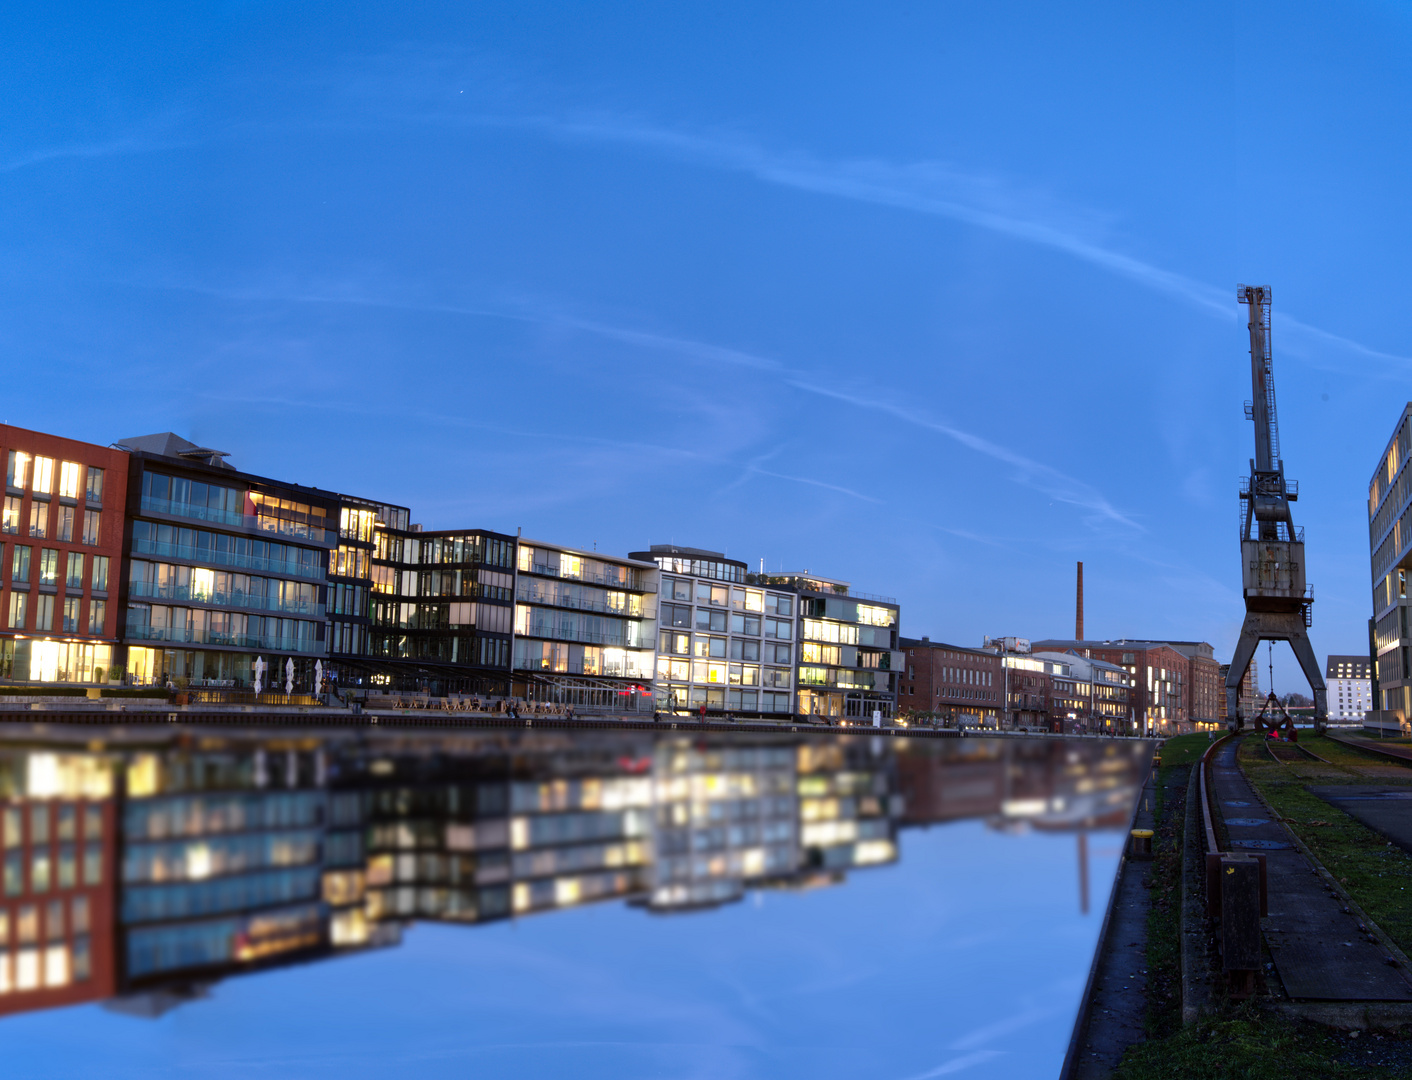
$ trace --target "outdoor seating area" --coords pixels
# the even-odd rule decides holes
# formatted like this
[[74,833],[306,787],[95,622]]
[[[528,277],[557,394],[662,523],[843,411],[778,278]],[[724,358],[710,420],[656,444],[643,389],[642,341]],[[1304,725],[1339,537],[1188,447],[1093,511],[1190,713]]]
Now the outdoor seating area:
[[501,697],[459,694],[436,696],[424,693],[370,694],[363,701],[364,708],[370,710],[422,710],[490,715],[509,715],[512,711],[520,717],[568,717],[581,713],[582,709],[568,704]]

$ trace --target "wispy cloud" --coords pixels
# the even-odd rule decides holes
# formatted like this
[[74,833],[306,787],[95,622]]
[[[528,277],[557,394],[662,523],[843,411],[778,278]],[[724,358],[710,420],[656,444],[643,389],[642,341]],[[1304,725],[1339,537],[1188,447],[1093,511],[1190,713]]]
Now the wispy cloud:
[[981,1050],[955,1058],[927,1071],[908,1078],[906,1080],[932,1080],[932,1078],[956,1074],[977,1065],[983,1064],[999,1056],[1003,1056],[1003,1051],[987,1050]]
[[[580,118],[479,116],[463,123],[535,130],[557,139],[631,146],[701,166],[748,175],[760,181],[797,190],[952,220],[1026,243],[1055,250],[1166,295],[1175,297],[1225,321],[1243,319],[1233,287],[1219,288],[1127,253],[1105,235],[1101,216],[1064,205],[1040,192],[1022,190],[1003,179],[968,173],[938,161],[901,164],[869,159],[829,161],[806,154],[775,151],[740,136],[690,133],[626,118],[607,116]],[[1412,357],[1385,352],[1276,311],[1276,329],[1312,344],[1348,351],[1360,357],[1411,366]]]

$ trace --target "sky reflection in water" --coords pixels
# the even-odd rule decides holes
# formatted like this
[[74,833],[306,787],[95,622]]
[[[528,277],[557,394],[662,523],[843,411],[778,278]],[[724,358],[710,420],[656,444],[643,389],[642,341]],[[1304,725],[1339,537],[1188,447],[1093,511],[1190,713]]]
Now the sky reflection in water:
[[[36,1077],[210,1076],[631,1077],[1053,1077],[1062,1061],[1147,747],[1054,741],[808,740],[813,751],[776,740],[795,763],[789,843],[793,869],[746,876],[742,895],[720,904],[674,907],[663,884],[691,864],[670,861],[672,770],[695,770],[700,794],[722,773],[718,741],[682,756],[690,741],[554,736],[506,748],[507,736],[465,741],[449,756],[444,737],[326,745],[326,789],[437,787],[450,775],[476,773],[478,785],[521,783],[520,799],[606,760],[651,778],[653,824],[644,861],[618,884],[626,896],[464,925],[398,915],[389,897],[358,899],[371,927],[400,928],[400,944],[331,951],[326,943],[264,958],[274,969],[233,977],[241,962],[125,981],[123,946],[116,945],[118,989],[140,1005],[142,990],[203,981],[208,995],[147,1019],[93,1004],[15,1014],[0,1025],[13,1075]],[[889,792],[879,805],[898,857],[874,865],[848,866],[858,843],[849,828],[811,829],[822,813],[867,817],[866,797],[828,803],[848,786]],[[716,837],[719,872],[722,835],[690,822],[676,833],[701,845]],[[360,827],[371,842],[362,859],[370,868],[377,858],[375,800]],[[1080,846],[1087,857],[1089,911],[1081,913]],[[517,908],[535,902],[514,880],[506,884]],[[512,874],[531,873],[529,862],[511,857]],[[236,759],[252,750],[236,743],[221,751]],[[519,829],[521,848],[533,847],[535,832]],[[409,781],[408,766],[421,761],[422,778]],[[3,1008],[21,1007],[14,992]]]

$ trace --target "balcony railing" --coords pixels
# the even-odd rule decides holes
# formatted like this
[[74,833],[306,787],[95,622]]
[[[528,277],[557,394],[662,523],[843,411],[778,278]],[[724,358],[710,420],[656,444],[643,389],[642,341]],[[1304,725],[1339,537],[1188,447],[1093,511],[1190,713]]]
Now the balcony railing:
[[545,623],[536,622],[516,631],[517,635],[521,637],[593,644],[622,648],[641,649],[646,650],[651,648],[651,644],[631,643],[622,635],[615,635],[582,630],[568,630]]
[[652,677],[650,672],[641,671],[619,664],[603,664],[594,669],[582,663],[555,662],[549,659],[531,658],[515,660],[514,670],[549,672],[564,674],[626,678],[647,681]]
[[161,542],[135,537],[133,541],[133,553],[163,556],[216,565],[256,570],[321,582],[325,580],[325,571],[323,567],[308,567],[296,561],[272,559],[221,551],[210,548]]
[[254,635],[243,635],[181,627],[161,627],[128,624],[125,629],[125,637],[130,640],[142,640],[183,643],[231,646],[282,652],[321,654],[325,652],[324,643],[309,639]]
[[600,573],[596,574],[586,570],[574,574],[562,568],[536,562],[523,572],[639,592],[654,593],[658,591],[656,585],[643,579],[641,575],[630,571],[626,581]]
[[189,519],[216,523],[249,530],[296,537],[328,546],[337,544],[337,533],[333,530],[297,521],[260,515],[252,515],[147,496],[141,496],[142,511],[166,514]]
[[533,582],[522,579],[516,598],[523,602],[606,614],[619,617],[640,619],[652,617],[641,611],[635,614],[623,608],[609,606],[606,602],[577,597],[560,595],[554,592],[535,589]]
[[129,582],[129,597],[197,603],[302,616],[322,620],[326,613],[326,605],[312,602],[284,602],[242,592],[193,592],[192,588],[173,586],[162,587],[145,581]]

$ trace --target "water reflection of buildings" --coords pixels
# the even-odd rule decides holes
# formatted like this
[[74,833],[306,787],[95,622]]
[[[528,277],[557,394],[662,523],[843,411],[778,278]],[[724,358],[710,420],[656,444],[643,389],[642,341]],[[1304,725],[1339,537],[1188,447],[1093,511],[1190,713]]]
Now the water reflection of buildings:
[[229,974],[394,944],[417,919],[474,924],[622,898],[659,914],[739,901],[750,888],[802,888],[843,882],[848,872],[895,862],[900,828],[976,817],[1001,827],[1088,828],[1125,822],[1147,747],[1054,741],[923,740],[873,736],[705,739],[639,733],[268,736],[226,733],[177,738],[161,749],[110,742],[0,754],[0,810],[5,848],[5,903],[0,906],[0,1013],[120,996],[115,1007],[152,1014]]

